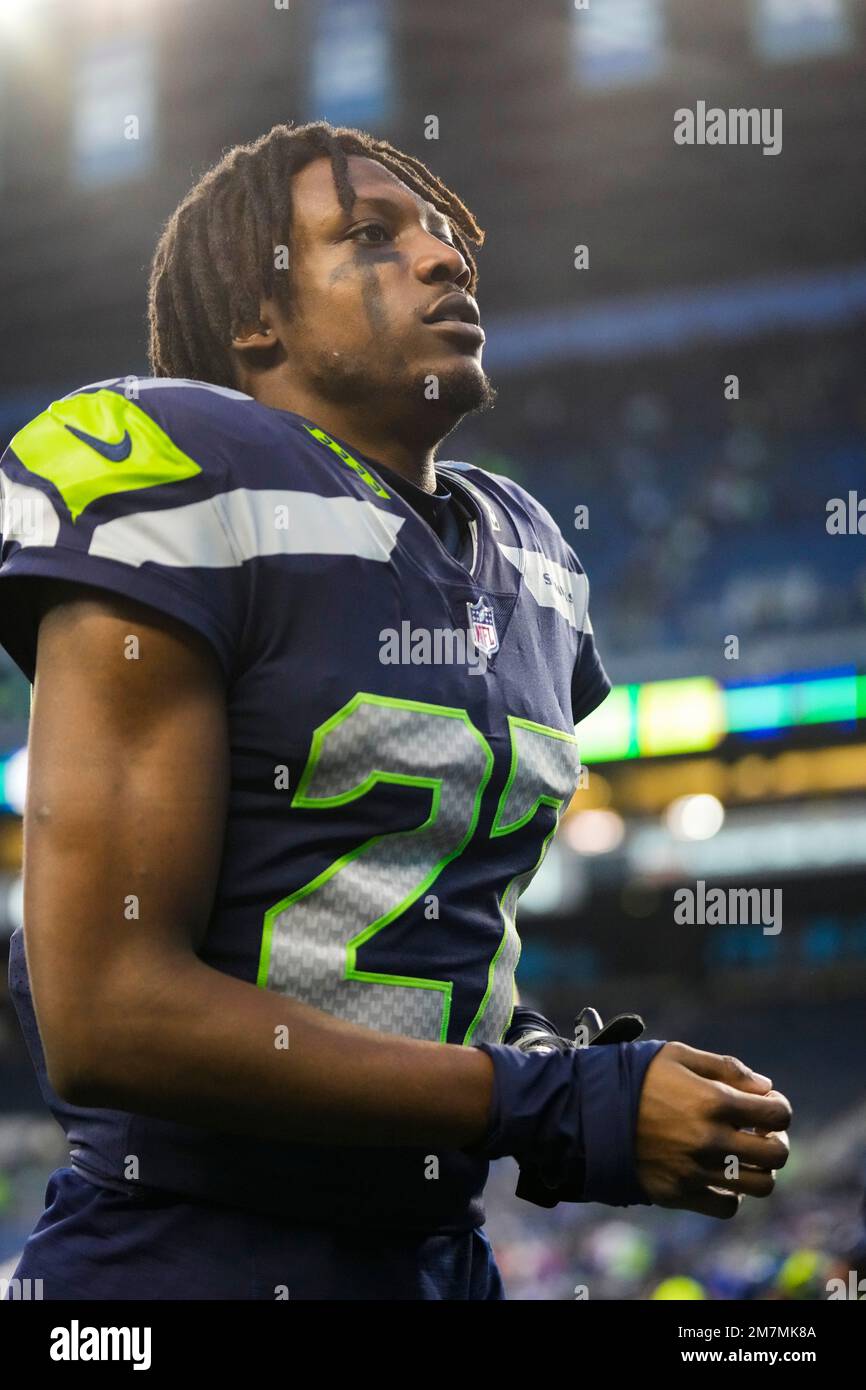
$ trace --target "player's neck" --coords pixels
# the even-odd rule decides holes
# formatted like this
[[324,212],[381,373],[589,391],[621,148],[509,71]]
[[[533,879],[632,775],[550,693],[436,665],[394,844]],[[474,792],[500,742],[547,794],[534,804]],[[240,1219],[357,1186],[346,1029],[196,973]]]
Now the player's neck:
[[275,391],[257,383],[256,397],[261,403],[278,409],[289,410],[301,415],[374,462],[383,464],[424,490],[433,493],[437,489],[434,462],[435,447],[438,441],[417,437],[417,420],[407,423],[405,430],[394,420],[383,421],[378,412],[375,419],[370,419],[364,409],[354,405],[344,406],[298,390],[279,389]]
[[381,463],[430,494],[436,491],[436,480],[434,464],[434,445],[423,442],[406,442],[393,432],[384,437],[380,429],[366,427],[364,422],[351,413],[320,406],[315,412],[301,411],[308,419],[312,419],[326,431],[344,441],[374,463]]

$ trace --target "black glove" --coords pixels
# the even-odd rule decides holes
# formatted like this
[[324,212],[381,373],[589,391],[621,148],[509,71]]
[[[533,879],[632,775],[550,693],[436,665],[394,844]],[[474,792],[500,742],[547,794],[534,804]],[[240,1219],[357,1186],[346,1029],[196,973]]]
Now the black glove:
[[[563,1038],[547,1018],[535,1010],[517,1004],[514,1009],[510,1025],[501,1041],[526,1053],[564,1052],[589,1045],[632,1042],[642,1035],[645,1026],[641,1016],[626,1013],[617,1015],[604,1025],[598,1012],[589,1006],[584,1007],[575,1018],[574,1039]],[[582,1199],[584,1181],[580,1174],[566,1184],[553,1188],[544,1182],[535,1164],[528,1159],[518,1160],[520,1170],[516,1196],[546,1208],[553,1208],[560,1201],[578,1201]]]

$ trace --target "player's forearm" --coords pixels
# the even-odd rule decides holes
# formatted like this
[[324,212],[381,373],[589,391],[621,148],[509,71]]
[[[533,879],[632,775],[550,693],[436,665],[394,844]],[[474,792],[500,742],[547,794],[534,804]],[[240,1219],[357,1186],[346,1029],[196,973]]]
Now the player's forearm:
[[489,1058],[477,1049],[422,1041],[375,1032],[219,972],[193,958],[182,957],[161,978],[139,979],[132,999],[117,991],[89,1013],[100,1022],[97,1030],[84,1028],[57,1067],[55,1082],[73,1103],[131,1111],[269,1139],[375,1145],[440,1144],[456,1148],[480,1140],[488,1123],[494,1074]]

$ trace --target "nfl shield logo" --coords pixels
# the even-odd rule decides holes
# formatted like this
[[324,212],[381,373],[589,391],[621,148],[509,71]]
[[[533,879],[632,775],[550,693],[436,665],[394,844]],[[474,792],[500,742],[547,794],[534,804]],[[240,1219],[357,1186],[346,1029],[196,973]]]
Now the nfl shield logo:
[[482,595],[476,603],[467,602],[470,636],[477,650],[489,658],[499,650],[499,642],[496,630],[493,609]]

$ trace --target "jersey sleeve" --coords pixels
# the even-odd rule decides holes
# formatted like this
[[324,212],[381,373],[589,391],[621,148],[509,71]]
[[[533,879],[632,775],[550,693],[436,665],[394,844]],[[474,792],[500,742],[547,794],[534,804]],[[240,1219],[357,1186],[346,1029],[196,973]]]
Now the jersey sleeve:
[[16,434],[0,460],[0,642],[31,682],[34,678],[37,628],[34,578],[72,581],[140,601],[197,631],[212,647],[227,679],[234,669],[245,626],[245,572],[226,519],[224,501],[229,485],[229,466],[205,388],[171,392],[169,381],[129,399],[121,383],[86,388],[54,403]]
[[574,576],[572,588],[576,603],[575,617],[578,625],[578,645],[572,680],[572,708],[575,725],[585,718],[603,702],[612,689],[612,683],[603,665],[597,649],[595,636],[589,613],[589,584],[588,579],[574,551],[565,543],[569,566]]
[[572,704],[575,726],[591,713],[606,699],[612,688],[612,683],[602,663],[597,650],[593,632],[585,630],[582,635],[572,681]]

